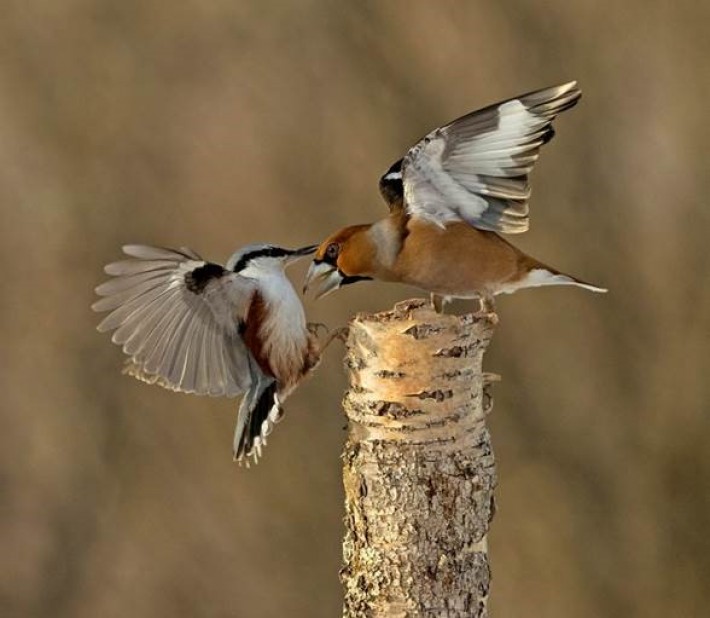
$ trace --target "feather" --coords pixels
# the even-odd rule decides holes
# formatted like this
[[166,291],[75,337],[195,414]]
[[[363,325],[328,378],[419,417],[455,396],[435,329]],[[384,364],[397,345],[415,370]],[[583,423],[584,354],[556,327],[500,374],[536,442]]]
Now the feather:
[[180,309],[179,305],[174,304],[167,308],[145,341],[145,351],[141,356],[144,358],[142,366],[145,371],[152,374],[164,375],[160,370],[164,353],[169,339],[172,335],[171,324],[176,314]]
[[153,270],[130,275],[117,277],[98,286],[95,289],[96,294],[103,296],[107,296],[119,293],[124,292],[140,284],[156,280],[163,279],[165,275],[161,270]]
[[[174,295],[167,293],[160,297],[154,302],[134,312],[124,323],[121,329],[131,325],[133,331],[123,342],[123,352],[131,356],[135,356],[142,352],[150,335],[158,324],[164,314],[175,301]],[[114,336],[119,337],[118,333]]]
[[182,254],[173,250],[157,247],[135,244],[125,245],[121,248],[126,255],[144,260],[164,260],[181,261],[184,257]]
[[[176,250],[140,245],[126,245],[123,252],[133,258],[108,265],[105,270],[115,277],[95,288],[101,298],[93,304],[93,310],[109,312],[97,327],[101,331],[113,331],[112,341],[121,346],[133,361],[127,373],[167,388],[201,394],[234,396],[245,390],[251,379],[245,372],[249,353],[237,337],[237,322],[244,315],[254,284],[237,273],[227,272],[220,266],[204,262],[197,253],[187,248]],[[213,272],[223,273],[218,277],[209,276]]]
[[[400,164],[393,165],[380,180],[380,191],[391,206],[404,202],[409,216],[422,218],[441,226],[453,221],[461,220],[481,229],[510,233],[525,232],[529,227],[527,204],[530,194],[528,176],[539,156],[539,150],[553,135],[551,123],[558,114],[576,104],[581,94],[574,81],[519,96],[468,114],[430,133],[411,148]],[[401,169],[401,180],[393,176],[398,174]]]
[[97,327],[98,332],[104,332],[115,329],[124,323],[135,312],[159,299],[160,298],[171,293],[171,290],[163,290],[156,294],[149,300],[138,297],[132,299],[123,305],[118,307],[109,314]]
[[131,288],[109,296],[105,296],[101,299],[97,301],[92,305],[92,309],[97,312],[104,311],[109,311],[121,306],[133,299],[151,291],[164,287],[165,283],[163,280],[149,280],[141,283]]
[[175,268],[175,261],[171,260],[154,260],[150,261],[144,260],[135,260],[133,259],[114,262],[107,265],[103,268],[105,273],[114,276],[124,276],[159,270],[169,270]]
[[[170,354],[171,346],[173,339],[177,334],[177,328],[182,317],[183,307],[177,304],[169,309],[162,327],[162,333],[155,345],[156,349],[155,359],[156,367],[154,372],[166,380],[173,363],[174,359]],[[148,368],[147,360],[145,367]],[[179,387],[179,385],[174,386]]]

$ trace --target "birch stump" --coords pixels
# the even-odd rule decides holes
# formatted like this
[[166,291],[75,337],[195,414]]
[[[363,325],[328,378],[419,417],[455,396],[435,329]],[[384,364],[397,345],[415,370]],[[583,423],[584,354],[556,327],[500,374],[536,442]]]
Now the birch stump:
[[489,433],[484,421],[493,404],[489,390],[494,376],[482,373],[482,358],[497,321],[496,316],[441,315],[424,301],[406,301],[388,312],[359,315],[351,322],[346,361],[351,385],[343,403],[350,427],[343,455],[346,516],[341,579],[344,586],[344,617],[415,616],[486,617],[490,578],[486,536],[494,511],[495,468]]

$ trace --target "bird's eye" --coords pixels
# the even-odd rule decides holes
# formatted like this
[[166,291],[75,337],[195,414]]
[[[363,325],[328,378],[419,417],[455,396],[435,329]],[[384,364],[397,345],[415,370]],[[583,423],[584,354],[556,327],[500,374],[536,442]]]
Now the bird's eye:
[[336,243],[332,243],[327,246],[325,253],[325,257],[329,260],[333,260],[337,259],[339,252],[339,245]]

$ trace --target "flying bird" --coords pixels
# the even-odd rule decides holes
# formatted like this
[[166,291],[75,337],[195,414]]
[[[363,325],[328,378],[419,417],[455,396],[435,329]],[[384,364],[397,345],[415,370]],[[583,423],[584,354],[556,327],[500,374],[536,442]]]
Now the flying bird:
[[380,179],[379,190],[390,210],[388,216],[374,223],[347,227],[335,232],[318,247],[306,278],[304,290],[313,285],[318,297],[348,284],[371,279],[405,283],[430,292],[437,310],[450,298],[479,298],[483,309],[493,310],[493,296],[529,287],[553,285],[574,285],[596,292],[607,291],[559,271],[525,254],[498,234],[519,234],[528,230],[529,175],[539,155],[540,148],[554,136],[552,122],[558,114],[574,106],[582,94],[574,81],[565,84],[536,91],[475,111],[429,133],[388,169]]
[[244,394],[239,409],[233,445],[234,459],[240,462],[251,455],[256,462],[274,425],[282,418],[282,402],[318,363],[322,349],[313,328],[307,323],[301,301],[285,274],[285,266],[313,252],[315,245],[293,250],[259,243],[245,247],[233,254],[224,266],[206,261],[191,249],[183,248],[177,250],[140,245],[125,245],[122,250],[130,259],[108,264],[104,271],[113,278],[96,288],[97,294],[103,297],[91,306],[96,311],[111,311],[98,326],[100,332],[113,331],[112,339],[129,357],[124,372],[146,382],[179,392],[228,397]]

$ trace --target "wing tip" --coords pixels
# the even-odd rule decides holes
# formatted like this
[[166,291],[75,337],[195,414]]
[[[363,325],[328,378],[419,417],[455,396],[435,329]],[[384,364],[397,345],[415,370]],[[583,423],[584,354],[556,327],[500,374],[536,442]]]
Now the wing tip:
[[578,85],[578,80],[574,79],[563,83],[558,86],[561,90],[565,91],[569,91],[570,90],[575,89],[579,90]]
[[582,96],[582,92],[576,80],[572,80],[561,84],[544,88],[524,94],[517,98],[528,110],[551,120],[560,113],[573,107],[578,103]]
[[592,292],[603,294],[609,293],[609,289],[596,286],[591,284],[585,284],[587,283],[583,284],[579,284],[579,286]]
[[162,258],[166,252],[171,252],[171,250],[167,250],[162,248],[140,243],[131,243],[122,245],[121,249],[124,254],[131,257],[141,259],[156,259],[156,253]]
[[555,96],[558,97],[569,94],[577,97],[581,95],[581,89],[579,88],[577,80],[570,80],[570,81],[559,84],[557,86],[553,86],[544,89],[540,92],[547,90],[555,92]]

